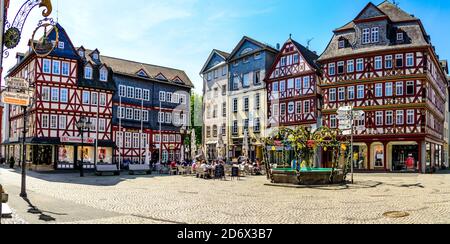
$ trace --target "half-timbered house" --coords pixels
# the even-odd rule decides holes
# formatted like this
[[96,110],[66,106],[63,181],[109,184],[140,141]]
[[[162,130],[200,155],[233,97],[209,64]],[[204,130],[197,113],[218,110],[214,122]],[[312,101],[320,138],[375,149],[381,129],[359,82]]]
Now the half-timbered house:
[[[17,63],[9,72],[7,77],[18,77],[27,80],[34,91],[31,107],[27,112],[26,161],[40,167],[58,169],[73,169],[78,167],[82,155],[81,136],[76,124],[84,116],[93,123],[93,129],[84,133],[84,168],[93,168],[96,163],[113,163],[112,153],[114,146],[112,139],[112,99],[115,88],[109,67],[93,62],[89,74],[83,68],[87,61],[80,57],[66,32],[60,24],[48,32],[48,40],[55,42],[57,29],[59,37],[54,50],[47,57],[39,57],[31,50],[25,54],[17,53]],[[14,157],[17,161],[21,159],[21,147],[24,115],[21,107],[15,106],[9,106],[9,138],[7,142],[7,158]],[[102,71],[106,71],[106,76],[101,75]],[[95,148],[98,148],[97,154]]]
[[443,161],[445,107],[447,80],[435,50],[421,20],[407,13],[388,1],[386,1],[377,6],[370,2],[356,18],[344,26],[335,30],[333,38],[319,60],[324,72],[320,85],[324,99],[323,124],[337,129],[339,123],[336,118],[336,112],[339,107],[349,105],[356,109],[365,111],[365,118],[355,123],[360,130],[356,133],[353,159],[356,169],[390,171],[405,170],[408,158],[414,158],[414,169],[422,172],[440,166]]
[[297,42],[289,38],[289,40],[284,44],[275,60],[274,64],[267,74],[266,81],[267,93],[268,127],[273,130],[279,127],[287,127],[304,126],[314,129],[318,128],[320,120],[320,98],[318,93],[317,86],[320,74],[320,70],[315,63],[318,58],[317,54],[309,50],[305,47]]

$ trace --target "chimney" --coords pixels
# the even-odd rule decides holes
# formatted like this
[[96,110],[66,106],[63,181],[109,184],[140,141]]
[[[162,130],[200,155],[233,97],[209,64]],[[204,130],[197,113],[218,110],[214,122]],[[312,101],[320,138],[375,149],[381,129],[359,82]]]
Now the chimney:
[[281,46],[280,47],[280,43],[277,43],[276,45],[276,49],[279,50],[280,50]]
[[17,64],[18,64],[25,58],[25,54],[23,53],[18,53],[16,54]]

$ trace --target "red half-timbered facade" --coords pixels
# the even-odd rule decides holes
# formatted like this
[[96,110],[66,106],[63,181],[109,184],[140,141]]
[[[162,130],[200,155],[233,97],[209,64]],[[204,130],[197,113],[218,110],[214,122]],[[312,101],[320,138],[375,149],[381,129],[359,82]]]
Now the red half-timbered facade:
[[[378,170],[395,171],[416,170],[422,172],[441,166],[444,161],[444,130],[447,81],[437,56],[420,20],[408,14],[386,0],[379,5],[368,4],[354,20],[345,26],[334,31],[334,37],[318,61],[323,70],[323,77],[319,85],[323,96],[323,124],[332,128],[338,128],[337,111],[341,106],[352,106],[357,110],[364,110],[365,118],[354,123],[360,128],[356,131],[353,161],[355,168],[365,170]],[[407,165],[406,160],[414,158],[414,166]],[[327,166],[327,156],[325,155],[325,166]]]
[[317,85],[320,74],[318,67],[316,65],[317,55],[300,44],[290,38],[283,46],[276,59],[266,78],[268,102],[268,115],[269,127],[273,129],[281,126],[285,127],[302,125],[317,128],[318,119],[320,115],[320,102],[318,94]]
[[[26,138],[27,150],[27,156],[26,161],[36,166],[58,169],[72,169],[77,168],[82,159],[81,135],[76,125],[81,117],[86,117],[93,125],[93,129],[84,133],[83,159],[85,168],[93,168],[96,163],[113,164],[112,152],[115,144],[112,140],[112,103],[114,91],[114,85],[107,70],[107,79],[101,81],[95,71],[88,77],[84,77],[83,61],[77,53],[65,30],[58,24],[59,40],[54,51],[47,57],[38,57],[32,52],[17,55],[18,61],[17,65],[10,70],[8,77],[18,77],[27,80],[34,91],[34,95],[31,108],[27,111],[27,134]],[[11,106],[9,117],[10,128],[8,144],[8,158],[13,157],[21,161],[21,146],[23,126],[23,112],[21,107]],[[49,32],[49,39],[55,38],[55,29]]]

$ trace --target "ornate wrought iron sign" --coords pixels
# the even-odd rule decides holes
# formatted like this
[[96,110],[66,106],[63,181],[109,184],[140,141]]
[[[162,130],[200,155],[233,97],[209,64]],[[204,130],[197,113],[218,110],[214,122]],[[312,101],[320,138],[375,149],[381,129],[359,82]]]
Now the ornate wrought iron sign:
[[52,13],[52,7],[51,0],[28,0],[22,5],[13,22],[12,23],[6,22],[5,26],[7,30],[4,36],[4,43],[6,48],[3,53],[4,57],[9,57],[9,49],[15,48],[20,42],[24,24],[31,10],[37,6],[46,8],[42,11],[42,15],[46,18]]
[[[52,19],[45,19],[41,21],[40,21],[38,26],[33,33],[30,46],[35,53],[38,57],[43,57],[47,56],[57,47],[59,40],[59,32],[58,28],[54,23]],[[52,28],[55,33],[55,40],[50,40],[48,34],[48,28]],[[35,41],[35,37],[37,32],[43,28],[44,30],[43,35],[39,40]]]

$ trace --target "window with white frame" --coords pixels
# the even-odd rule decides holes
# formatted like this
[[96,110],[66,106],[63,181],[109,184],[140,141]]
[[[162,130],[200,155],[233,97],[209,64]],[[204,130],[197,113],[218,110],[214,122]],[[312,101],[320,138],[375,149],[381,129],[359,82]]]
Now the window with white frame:
[[128,132],[126,132],[125,135],[125,148],[131,148],[132,144],[132,133]]
[[104,93],[100,93],[100,103],[99,101],[100,106],[106,106],[106,94]]
[[338,48],[341,49],[345,47],[345,40],[339,40],[338,44]]
[[136,149],[140,147],[139,143],[140,141],[140,134],[138,133],[134,133],[133,136],[133,148]]
[[286,105],[287,104],[283,103],[281,104],[280,105],[280,115],[285,116],[286,114]]
[[389,55],[385,56],[385,68],[388,69],[392,69],[393,67],[393,57],[392,55]]
[[407,81],[406,88],[406,95],[410,96],[415,94],[415,87],[414,83],[416,82],[413,81]]
[[375,97],[382,97],[383,95],[383,85],[380,83],[376,84],[375,85]]
[[102,69],[101,67],[100,74],[100,81],[102,81],[106,82],[108,78],[108,72],[107,68],[103,67]]
[[239,87],[239,77],[238,75],[234,75],[233,78],[233,90],[237,90]]
[[51,88],[51,101],[54,102],[58,102],[59,100],[59,88]]
[[378,43],[379,41],[379,27],[373,27],[371,30],[371,42],[374,43]]
[[134,87],[127,86],[127,97],[133,99],[135,95],[135,92]]
[[404,94],[404,83],[400,81],[401,82],[396,82],[396,96],[403,96]]
[[288,79],[287,87],[288,91],[289,89],[293,89],[294,87],[294,79]]
[[279,115],[279,104],[273,104],[272,107],[272,113],[273,117],[278,117]]
[[296,78],[295,81],[295,88],[296,90],[300,90],[301,89],[302,79],[300,78]]
[[282,57],[280,61],[280,65],[283,66],[287,65],[286,64],[286,57]]
[[171,103],[172,101],[172,97],[173,93],[170,92],[166,92],[166,102]]
[[338,89],[338,100],[340,101],[344,101],[345,99],[345,87],[342,87]]
[[404,123],[404,112],[403,110],[400,110],[396,111],[396,124],[399,125],[403,125]]
[[363,28],[362,37],[362,44],[366,44],[370,43],[370,28],[365,28],[364,30]]
[[58,127],[58,122],[57,124],[58,116],[56,115],[51,115],[50,118],[50,128],[53,129],[57,129]]
[[249,87],[250,85],[250,73],[247,73],[243,75],[243,87]]
[[254,121],[254,123],[253,128],[254,132],[260,132],[261,122],[260,124],[260,119],[258,118],[257,117]]
[[351,100],[355,99],[355,87],[353,86],[349,86],[347,92],[348,90],[348,99]]
[[96,118],[90,118],[89,121],[91,122],[92,126],[91,131],[96,132],[97,130],[97,125],[98,127],[97,120]]
[[385,96],[391,97],[392,95],[393,97],[393,83],[391,82],[386,82],[385,85]]
[[134,109],[134,120],[139,121],[141,120],[141,110],[137,109]]
[[398,32],[396,36],[397,41],[400,42],[404,40],[404,36],[403,32]]
[[310,101],[304,101],[304,105],[303,106],[304,110],[304,114],[307,114],[311,112]]
[[65,115],[60,115],[59,118],[59,129],[63,130],[66,129],[67,125],[67,116]]
[[69,102],[68,101],[68,89],[64,88],[61,88],[60,91],[60,102],[65,103]]
[[88,91],[83,91],[82,94],[82,100],[83,104],[88,105],[90,104],[90,92]]
[[376,58],[375,56],[375,69],[378,70],[382,69],[382,58],[381,56],[377,56]]
[[129,120],[133,120],[134,116],[133,115],[133,111],[135,111],[131,108],[126,108],[126,119]]
[[149,120],[149,111],[145,110],[144,110],[142,114],[143,118],[144,123],[145,122],[148,122]]
[[[176,104],[179,104],[180,98],[179,99],[179,94],[178,93],[174,93],[172,98],[172,102]],[[218,93],[217,96],[215,97],[218,97]]]
[[357,63],[356,68],[357,72],[361,72],[364,71],[364,59],[360,58],[361,59],[357,59]]
[[345,62],[343,61],[341,61],[337,63],[337,73],[339,74],[343,74],[344,72],[344,68]]
[[399,68],[403,67],[403,56],[404,58],[403,54],[398,54],[395,56],[396,60],[396,67]]
[[376,114],[376,126],[382,126],[383,124],[383,112],[381,111],[377,111]]
[[43,73],[50,74],[51,72],[51,60],[47,59],[43,59]]
[[328,68],[328,74],[331,76],[335,75],[335,63],[329,63]]
[[96,92],[92,92],[91,95],[91,105],[96,105],[94,106],[98,105],[98,93]]
[[286,91],[286,84],[284,80],[282,81],[280,81],[280,92],[282,92],[282,93]]
[[118,107],[118,118],[123,119],[125,118],[126,114],[126,109],[123,107]]
[[386,125],[393,125],[394,121],[393,120],[393,113],[394,115],[393,111],[386,111]]
[[413,53],[410,53],[406,54],[406,66],[409,67],[413,67],[414,65],[414,55]]
[[61,68],[61,62],[59,61],[53,60],[52,71],[52,73],[56,75],[60,75],[61,73],[60,66]]
[[41,120],[42,128],[49,128],[49,115],[45,114],[43,114],[42,117],[42,122]]
[[68,62],[62,62],[62,75],[67,76],[69,76],[70,70],[70,63]]
[[116,132],[116,140],[115,140],[117,144],[118,147],[121,148],[123,147],[123,132]]
[[126,97],[126,86],[120,85],[119,86],[119,96],[122,97]]
[[414,125],[415,123],[415,111],[413,110],[407,110],[407,124],[410,125]]
[[303,78],[303,90],[307,90],[311,88],[310,78],[311,77],[307,76]]
[[272,82],[272,93],[278,93],[279,89],[278,91],[279,87],[279,83],[278,82],[274,82],[273,84]]
[[58,41],[58,48],[60,49],[64,49],[65,45],[65,43],[61,41]]
[[248,97],[244,97],[243,101],[244,99],[243,107],[243,111],[248,112],[249,110],[249,99]]
[[104,119],[99,119],[98,127],[98,131],[101,132],[105,132],[106,130],[106,120]]
[[337,128],[337,120],[336,115],[330,115],[330,128],[334,129]]
[[364,99],[365,97],[365,86],[363,85],[358,85],[357,88],[357,99]]
[[170,113],[165,113],[165,123],[169,124],[172,123],[172,114]]
[[164,91],[160,91],[159,96],[159,101],[161,102],[165,102],[166,95]]
[[299,54],[297,53],[296,52],[293,56],[293,62],[294,64],[298,64],[299,62]]
[[143,99],[147,101],[151,100],[150,99],[150,91],[148,89],[144,89],[143,92]]
[[239,99],[235,98],[233,100],[233,112],[236,113],[238,112],[238,100]]
[[297,115],[302,114],[303,110],[302,112],[302,103],[301,101],[297,101],[296,104],[296,113]]
[[187,115],[186,114],[182,114],[181,117],[182,126],[183,125],[187,125]]
[[234,119],[232,129],[233,135],[237,135],[238,133],[238,122],[239,121],[235,120]]
[[93,75],[93,71],[92,67],[88,65],[88,67],[87,65],[84,69],[84,78],[87,79],[92,79]]
[[158,115],[158,123],[164,123],[165,121],[164,112],[159,112]]
[[348,60],[347,63],[347,73],[353,73],[354,71],[354,60]]
[[159,143],[161,139],[159,134],[155,135],[154,136],[154,141]]
[[261,106],[260,95],[258,92],[255,96],[255,106],[254,106],[256,110],[259,110]]
[[142,89],[140,88],[136,88],[135,91],[135,99],[140,99],[138,100],[142,99]]
[[335,102],[336,100],[336,88],[331,88],[329,91],[329,101],[331,102]]
[[50,88],[48,87],[42,87],[42,91],[41,98],[42,96],[42,101],[50,101]]

